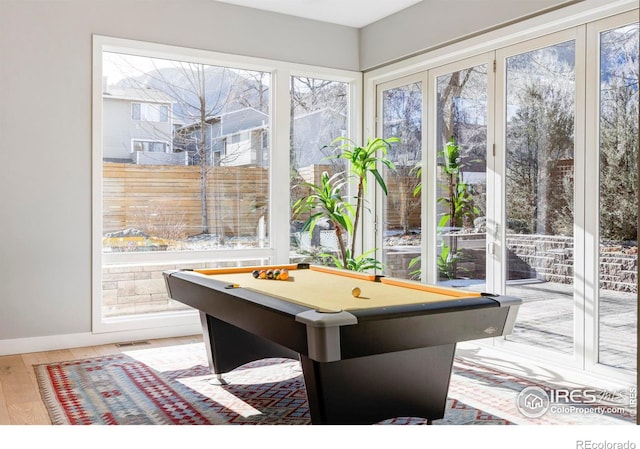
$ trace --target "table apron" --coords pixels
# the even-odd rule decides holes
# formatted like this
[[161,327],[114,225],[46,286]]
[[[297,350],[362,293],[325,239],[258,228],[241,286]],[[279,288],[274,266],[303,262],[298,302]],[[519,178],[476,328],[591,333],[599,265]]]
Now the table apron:
[[471,307],[438,311],[432,310],[427,313],[396,317],[384,316],[376,317],[367,312],[361,319],[356,312],[321,313],[296,304],[281,304],[285,302],[245,289],[226,289],[218,282],[183,275],[178,272],[165,276],[171,297],[204,313],[245,331],[276,343],[319,362],[330,362],[345,359],[449,344],[472,340],[502,336],[510,333],[513,326],[513,318],[517,312],[519,300],[503,297],[504,306],[492,300],[485,306],[476,304]]
[[342,358],[349,358],[365,356],[379,353],[399,351],[455,343],[459,342],[500,336],[510,333],[507,319],[510,315],[510,307],[489,307],[485,308],[418,316],[405,317],[383,320],[370,320],[359,322],[357,326],[345,326],[340,328],[341,354]]

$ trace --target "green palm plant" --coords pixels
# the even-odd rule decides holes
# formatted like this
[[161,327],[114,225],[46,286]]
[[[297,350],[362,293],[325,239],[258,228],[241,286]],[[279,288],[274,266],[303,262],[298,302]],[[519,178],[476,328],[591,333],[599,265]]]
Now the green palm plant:
[[[465,219],[471,220],[480,213],[479,209],[475,206],[473,197],[469,191],[469,186],[462,181],[460,149],[456,142],[455,137],[452,136],[449,140],[440,154],[444,161],[443,170],[446,177],[446,185],[448,196],[438,198],[439,203],[445,205],[448,212],[441,217],[438,223],[438,228],[441,229],[448,224],[451,228],[457,228],[464,224]],[[437,261],[440,273],[449,279],[454,279],[458,270],[458,263],[463,257],[462,251],[458,251],[457,242],[455,238],[451,246],[443,243]]]
[[[421,261],[421,256],[418,256],[411,259],[408,265],[408,269],[413,271],[409,272],[411,279],[420,279],[422,271],[420,267]],[[414,175],[421,181],[422,175],[422,162],[417,162],[415,166],[411,170],[410,174]],[[422,190],[422,183],[419,181],[413,191],[414,197],[420,197]],[[414,268],[417,266],[416,270]]]
[[439,154],[444,160],[443,170],[446,176],[447,180],[448,197],[439,198],[438,202],[445,204],[449,212],[443,216],[438,225],[440,227],[444,226],[447,222],[451,222],[451,226],[456,226],[455,199],[457,195],[457,183],[460,171],[460,148],[456,143],[453,135]]
[[452,136],[440,154],[444,160],[443,170],[447,179],[447,184],[448,196],[439,198],[438,202],[442,204],[447,208],[448,212],[442,216],[438,224],[439,229],[443,227],[448,223],[452,227],[457,227],[461,225],[466,217],[472,219],[480,213],[479,209],[474,205],[474,201],[472,196],[469,192],[469,185],[463,182],[462,183],[460,153],[460,148],[456,143],[455,138]]
[[[437,263],[440,274],[450,280],[456,279],[460,267],[456,264],[462,259],[462,255],[460,251],[453,251],[449,245],[443,243],[440,254],[437,257]],[[469,270],[463,269],[465,271]]]
[[384,268],[384,264],[372,257],[367,257],[371,254],[375,252],[375,249],[369,250],[358,256],[352,257],[350,249],[346,249],[346,264],[339,258],[332,254],[321,254],[321,256],[328,257],[331,259],[336,267],[349,270],[362,272],[373,269],[377,270],[381,270]]
[[[297,200],[292,208],[294,216],[309,214],[302,228],[303,232],[312,232],[318,222],[324,218],[328,219],[334,226],[339,247],[339,257],[329,254],[322,254],[331,258],[337,267],[357,271],[382,268],[382,263],[368,256],[376,250],[368,251],[358,256],[355,255],[355,238],[364,206],[364,195],[366,191],[368,174],[371,174],[386,196],[388,192],[386,184],[378,169],[381,164],[394,171],[395,166],[386,156],[392,143],[401,141],[395,137],[384,139],[380,138],[368,139],[366,146],[359,146],[347,138],[341,137],[334,140],[331,144],[341,150],[334,158],[348,159],[350,163],[350,177],[345,176],[344,171],[331,176],[325,171],[321,176],[320,185],[309,183],[301,184],[311,189],[310,194]],[[343,197],[342,192],[351,176],[357,179],[357,190],[355,206]],[[351,248],[345,247],[344,233],[349,236]]]
[[[417,162],[415,166],[411,169],[410,174],[414,175],[420,180],[421,180],[422,174],[422,164],[421,162]],[[419,181],[413,191],[414,198],[415,197],[421,196],[420,195],[422,191],[422,185],[421,181]]]
[[322,172],[320,185],[309,183],[301,184],[311,189],[311,193],[307,196],[301,198],[294,203],[293,210],[294,216],[310,214],[303,225],[302,231],[312,233],[319,220],[327,218],[334,226],[343,264],[346,266],[348,261],[343,235],[345,231],[350,235],[354,229],[351,217],[354,212],[354,206],[344,199],[341,192],[346,184],[342,171],[331,176],[326,172]]
[[[342,142],[338,148],[343,151],[337,157],[349,160],[350,164],[350,173],[357,178],[357,190],[355,214],[353,225],[354,235],[358,228],[360,218],[364,205],[364,195],[367,185],[367,174],[369,173],[373,175],[377,183],[386,195],[388,194],[386,183],[378,170],[379,163],[392,170],[396,169],[393,162],[386,157],[392,143],[400,142],[400,138],[394,137],[384,139],[380,138],[368,139],[366,146],[358,146],[350,139],[343,137],[339,137],[332,142],[332,145]],[[351,254],[355,254],[355,249],[356,239],[352,237],[351,246]]]
[[452,195],[450,198],[439,198],[438,202],[445,204],[449,208],[449,212],[443,215],[438,223],[438,227],[443,228],[447,223],[451,223],[451,227],[457,227],[464,223],[465,217],[472,219],[480,213],[479,209],[475,206],[473,198],[469,192],[469,186],[465,183],[458,182],[451,191]]

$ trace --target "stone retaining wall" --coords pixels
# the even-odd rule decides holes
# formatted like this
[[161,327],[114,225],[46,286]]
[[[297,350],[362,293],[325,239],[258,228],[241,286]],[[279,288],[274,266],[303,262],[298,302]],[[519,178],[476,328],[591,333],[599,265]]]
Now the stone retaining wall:
[[[573,237],[512,234],[507,237],[509,279],[538,279],[551,282],[573,283]],[[637,248],[603,247],[600,258],[600,286],[604,289],[623,292],[637,292]],[[478,279],[484,278],[486,260],[484,250],[479,250],[476,239],[466,238],[463,234],[457,240],[458,248],[463,251],[462,260],[458,263],[460,276]],[[392,276],[409,277],[408,262],[419,254],[419,247],[412,251],[405,247],[402,251],[392,251],[388,253],[387,266]]]
[[[180,303],[169,299],[162,275],[163,271],[173,269],[213,267],[216,263],[201,262],[197,263],[143,265],[112,265],[103,267],[103,316],[108,317],[133,314],[140,314],[189,309]],[[512,234],[507,236],[509,255],[510,279],[529,279],[536,278],[541,280],[565,283],[571,283],[573,279],[573,239],[569,237],[544,236]],[[604,248],[601,257],[601,288],[624,292],[637,292],[637,253],[615,248]],[[387,264],[392,276],[410,278],[408,266],[410,260],[419,255],[419,246],[403,246],[389,252]],[[465,259],[461,264],[470,278],[484,279],[485,268],[484,252],[476,249],[466,251]],[[223,263],[218,262],[216,266],[233,266],[237,263],[232,261]],[[459,239],[459,247],[464,250],[465,244],[463,239]],[[478,247],[477,238],[473,245]],[[251,261],[244,264],[251,265]]]
[[[190,308],[177,301],[171,300],[168,296],[163,276],[163,272],[167,270],[192,268],[190,269],[230,266],[237,266],[237,261],[231,262],[207,262],[172,264],[157,264],[135,265],[128,264],[103,266],[103,282],[102,283],[103,299],[102,313],[104,317],[111,317],[136,314],[146,314],[170,311],[189,310]],[[256,265],[260,263],[256,261],[247,265]]]
[[[507,243],[510,267],[518,267],[517,273],[510,279],[523,278],[536,278],[546,281],[564,283],[573,283],[573,256],[573,237],[511,234],[507,236]],[[600,257],[600,287],[608,290],[624,292],[637,292],[637,247],[625,249],[618,247],[613,248],[602,246]]]
[[[102,288],[103,292],[102,311],[104,317],[109,317],[134,314],[138,315],[159,312],[189,309],[180,303],[169,299],[162,274],[164,270],[187,268],[177,264],[168,264],[166,265],[119,265],[105,266],[102,271],[103,275]],[[193,263],[189,267],[194,268]]]
[[542,280],[563,283],[571,283],[573,279],[573,238],[569,237],[512,234],[507,236],[508,264],[510,268],[510,279],[525,279],[536,278]]

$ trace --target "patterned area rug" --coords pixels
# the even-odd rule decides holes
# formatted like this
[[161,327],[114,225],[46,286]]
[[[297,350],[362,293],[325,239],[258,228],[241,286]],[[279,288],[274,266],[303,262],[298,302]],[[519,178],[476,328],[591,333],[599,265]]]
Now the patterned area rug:
[[[466,403],[502,417],[515,424],[556,425],[635,425],[637,411],[635,406],[636,388],[624,389],[606,389],[570,382],[557,372],[549,371],[542,376],[546,380],[535,380],[535,376],[526,377],[496,368],[469,358],[456,357],[450,387],[449,394]],[[575,394],[574,399],[565,398],[550,402],[547,412],[541,416],[527,417],[518,408],[518,399],[521,393],[533,387],[547,392],[555,391]],[[526,372],[527,366],[515,364],[519,371]]]
[[[171,347],[137,350],[111,356],[34,366],[44,400],[54,424],[86,425],[91,424],[145,425],[256,424],[301,425],[311,424],[303,380],[299,362],[287,359],[267,359],[245,365],[224,376],[229,385],[219,385],[207,366],[203,344],[191,344]],[[457,424],[508,425],[510,421],[473,407],[455,398],[449,398],[444,419],[433,422],[437,425]],[[394,418],[379,424],[426,424],[425,419],[409,418]]]

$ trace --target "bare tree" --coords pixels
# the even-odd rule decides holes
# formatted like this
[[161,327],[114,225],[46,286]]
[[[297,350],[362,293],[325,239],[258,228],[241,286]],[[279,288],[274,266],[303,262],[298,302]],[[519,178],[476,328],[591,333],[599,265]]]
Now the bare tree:
[[509,68],[510,89],[507,98],[508,104],[515,109],[507,126],[506,157],[507,169],[506,176],[507,188],[510,193],[507,197],[507,207],[510,219],[521,232],[532,233],[573,235],[573,192],[563,187],[566,178],[573,179],[574,88],[573,61],[569,60],[572,54],[572,47],[559,45],[514,57]]
[[413,195],[419,180],[414,173],[415,166],[421,162],[422,122],[422,92],[420,84],[416,83],[401,88],[388,90],[384,92],[383,125],[383,135],[398,137],[400,141],[392,144],[389,153],[389,158],[395,163],[395,171],[385,170],[385,174],[389,179],[391,189],[388,199],[387,215],[392,211],[399,217],[399,224],[403,234],[408,234],[413,224],[411,218],[416,210],[420,209],[420,200]]
[[[209,179],[214,167],[224,164],[229,165],[233,164],[233,159],[238,157],[238,153],[221,154],[221,159],[216,160],[213,155],[214,145],[222,145],[216,139],[219,135],[221,117],[226,113],[253,105],[260,111],[268,110],[268,84],[265,80],[266,73],[242,71],[234,69],[181,61],[145,58],[145,66],[150,68],[133,76],[140,58],[123,55],[119,63],[123,72],[131,74],[119,83],[135,89],[142,95],[152,96],[160,92],[171,98],[173,105],[173,115],[175,122],[186,125],[182,133],[167,135],[167,132],[156,127],[155,131],[165,139],[176,143],[183,150],[190,152],[190,162],[199,166],[199,180],[201,215],[200,234],[211,234],[211,221],[209,215],[210,194],[216,194],[209,191]],[[220,222],[221,213],[215,215],[215,232],[221,240],[224,236],[224,227]],[[152,122],[146,122],[145,126],[155,127]]]
[[638,93],[639,71],[638,60],[639,30],[636,24],[603,33],[601,45],[602,60],[600,97],[601,101],[600,132],[600,206],[601,234],[604,239],[619,241],[637,241],[637,227],[638,149]]

